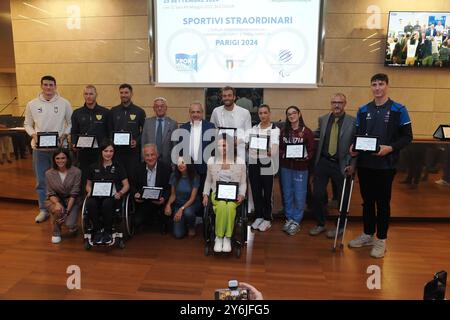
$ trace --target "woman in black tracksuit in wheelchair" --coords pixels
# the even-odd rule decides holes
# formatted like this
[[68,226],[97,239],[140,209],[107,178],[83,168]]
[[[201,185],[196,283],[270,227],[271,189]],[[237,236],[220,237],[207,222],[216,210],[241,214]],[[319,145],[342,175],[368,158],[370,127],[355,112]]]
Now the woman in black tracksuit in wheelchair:
[[[113,216],[115,209],[120,203],[121,198],[129,191],[129,184],[124,166],[113,159],[114,153],[114,144],[110,141],[105,141],[100,148],[100,156],[98,162],[90,166],[87,176],[86,191],[87,195],[86,206],[89,218],[92,220],[93,228],[93,244],[110,244],[112,241],[112,236]],[[93,181],[113,181],[113,188],[112,197],[91,197],[92,191]],[[102,223],[99,221],[102,216]]]

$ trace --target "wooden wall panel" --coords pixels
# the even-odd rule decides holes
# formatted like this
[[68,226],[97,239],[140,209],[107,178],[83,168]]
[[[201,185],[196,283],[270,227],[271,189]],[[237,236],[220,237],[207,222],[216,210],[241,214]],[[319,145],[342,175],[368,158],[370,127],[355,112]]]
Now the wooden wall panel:
[[[75,107],[82,103],[82,88],[90,82],[98,87],[100,103],[109,106],[118,104],[118,84],[125,82],[131,83],[135,89],[133,100],[152,114],[152,100],[158,96],[165,96],[169,102],[169,114],[179,122],[185,121],[189,102],[196,100],[204,101],[204,90],[200,88],[156,88],[150,82],[148,58],[149,53],[147,36],[148,32],[147,1],[103,0],[94,1],[84,0],[37,0],[27,2],[12,0],[11,4],[17,76],[17,91],[20,99],[16,112],[21,112],[26,103],[40,92],[39,79],[43,74],[53,74],[57,79],[59,92],[71,101]],[[415,135],[431,136],[436,123],[450,117],[450,102],[445,98],[450,91],[450,72],[443,70],[411,70],[387,68],[383,65],[388,14],[390,10],[421,10],[450,11],[450,2],[443,0],[418,1],[400,0],[395,1],[383,0],[327,0],[326,31],[323,83],[316,89],[265,89],[263,101],[271,106],[273,119],[284,119],[284,109],[290,105],[297,105],[302,108],[304,118],[310,126],[315,126],[318,116],[328,111],[330,95],[336,92],[344,92],[348,98],[347,112],[354,115],[358,107],[371,99],[369,84],[370,77],[375,73],[384,72],[389,74],[391,82],[390,96],[408,107],[412,118]],[[74,8],[80,10],[80,29],[69,28]],[[377,16],[372,15],[374,8],[381,13]]]

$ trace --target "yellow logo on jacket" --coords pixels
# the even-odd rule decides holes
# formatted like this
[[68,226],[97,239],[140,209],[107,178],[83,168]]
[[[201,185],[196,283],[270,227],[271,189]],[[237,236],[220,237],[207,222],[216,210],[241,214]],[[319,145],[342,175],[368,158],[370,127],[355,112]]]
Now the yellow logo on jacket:
[[136,118],[136,114],[130,114],[130,118],[133,122]]
[[102,120],[102,115],[101,114],[97,114],[96,117],[96,118],[98,121]]

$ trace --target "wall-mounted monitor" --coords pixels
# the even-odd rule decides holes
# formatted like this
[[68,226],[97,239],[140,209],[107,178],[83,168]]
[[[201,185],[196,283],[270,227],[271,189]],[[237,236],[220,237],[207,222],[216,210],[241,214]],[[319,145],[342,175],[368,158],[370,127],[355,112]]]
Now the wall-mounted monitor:
[[191,87],[220,87],[227,85],[244,88],[265,87],[316,87],[318,80],[318,65],[322,33],[321,26],[322,0],[301,1],[243,0],[211,0],[197,1],[175,0],[153,0],[152,4],[153,30],[150,30],[150,39],[155,45],[154,70],[156,86]]
[[389,16],[385,61],[385,66],[396,67],[421,68],[450,68],[450,12],[408,12],[390,11]]

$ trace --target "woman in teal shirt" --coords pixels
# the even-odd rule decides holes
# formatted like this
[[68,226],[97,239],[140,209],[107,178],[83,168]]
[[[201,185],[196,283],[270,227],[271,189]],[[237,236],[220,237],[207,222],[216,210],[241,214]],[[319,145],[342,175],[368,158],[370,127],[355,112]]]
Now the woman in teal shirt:
[[173,221],[173,233],[176,239],[183,238],[186,233],[186,223],[188,226],[188,236],[195,236],[195,227],[196,213],[200,206],[200,202],[197,196],[198,189],[200,185],[200,179],[196,172],[195,167],[191,164],[187,165],[182,157],[179,157],[177,166],[171,176],[170,180],[171,190],[171,194],[165,209],[165,214],[172,217]]

